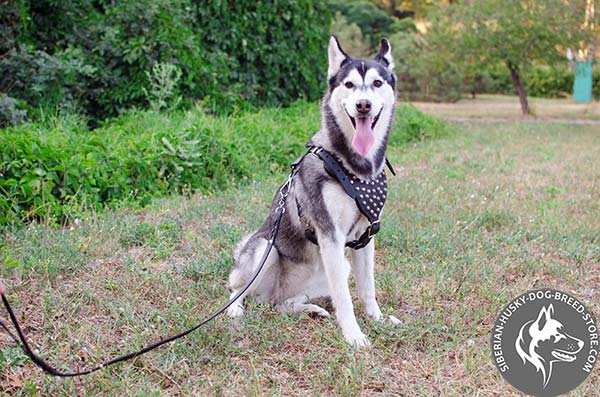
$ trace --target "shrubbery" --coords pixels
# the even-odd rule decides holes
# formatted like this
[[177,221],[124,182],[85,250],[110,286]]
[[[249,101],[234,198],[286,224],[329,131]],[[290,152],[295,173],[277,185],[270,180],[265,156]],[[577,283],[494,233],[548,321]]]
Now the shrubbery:
[[[565,65],[564,67],[553,67],[541,66],[533,67],[524,77],[524,83],[527,94],[536,97],[558,98],[567,96],[573,94],[574,75],[574,71]],[[505,67],[499,66],[495,68],[490,68],[482,73],[485,83],[485,92],[510,95],[514,95],[514,89],[511,81],[511,77]],[[600,99],[600,71],[596,65],[594,65],[592,87],[592,91],[594,99]]]
[[[196,110],[169,115],[152,112],[134,112],[117,118],[105,126],[91,130],[76,117],[63,117],[40,123],[0,130],[0,225],[25,220],[39,219],[54,223],[68,222],[91,208],[95,209],[121,202],[146,204],[150,198],[177,192],[204,191],[229,187],[247,178],[259,177],[269,173],[284,172],[292,161],[304,151],[303,146],[320,125],[320,115],[316,104],[299,102],[286,109],[271,108],[235,116],[215,117]],[[443,122],[423,114],[411,105],[400,105],[397,111],[396,123],[391,136],[391,144],[395,145],[444,134],[448,130]]]
[[399,32],[390,37],[398,78],[398,90],[401,97],[407,100],[418,100],[442,102],[454,102],[460,99],[465,89],[464,83],[466,78],[465,72],[456,64],[450,61],[453,56],[450,49],[443,45],[449,33],[443,30],[443,26],[434,26],[424,35],[414,31]]
[[64,109],[85,115],[92,120],[102,120],[119,114],[132,107],[145,108],[149,105],[144,89],[148,90],[150,85],[148,74],[156,64],[173,64],[182,74],[173,90],[183,98],[181,104],[188,106],[199,100],[214,113],[227,113],[239,108],[255,105],[289,104],[298,98],[312,100],[319,97],[324,87],[327,42],[331,17],[324,0],[239,2],[188,0],[125,0],[113,2],[82,0],[19,0],[2,6],[3,16],[0,20],[0,31],[7,34],[0,41],[0,92],[27,102],[30,115],[35,116],[41,111],[55,114]]

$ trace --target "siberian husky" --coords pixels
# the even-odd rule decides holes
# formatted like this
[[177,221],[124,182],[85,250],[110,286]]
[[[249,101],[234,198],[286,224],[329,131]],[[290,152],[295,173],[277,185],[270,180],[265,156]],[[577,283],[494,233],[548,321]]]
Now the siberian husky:
[[[395,75],[390,43],[387,39],[382,39],[379,50],[374,59],[355,59],[348,56],[342,49],[336,37],[331,36],[328,48],[328,88],[321,104],[322,122],[320,129],[306,145],[312,149],[298,161],[278,233],[274,245],[257,280],[228,310],[229,317],[243,316],[244,311],[243,300],[247,294],[256,296],[258,301],[271,303],[285,313],[303,312],[325,317],[330,315],[325,309],[311,302],[314,298],[325,297],[331,298],[337,320],[348,343],[354,346],[366,346],[370,343],[357,324],[348,281],[351,268],[354,274],[358,295],[369,318],[379,321],[384,319],[376,298],[374,278],[374,241],[372,237],[379,228],[379,217],[385,201],[386,184],[385,180],[386,148],[395,106]],[[260,229],[246,236],[234,249],[234,267],[229,277],[232,298],[241,290],[258,265],[266,246],[275,218],[280,193],[276,193],[269,215]],[[345,256],[346,246],[355,246],[350,249],[350,264]]]

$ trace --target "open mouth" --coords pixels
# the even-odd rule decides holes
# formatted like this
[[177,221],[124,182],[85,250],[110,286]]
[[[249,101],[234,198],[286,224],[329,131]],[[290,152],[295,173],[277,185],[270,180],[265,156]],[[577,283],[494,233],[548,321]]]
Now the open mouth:
[[374,118],[366,115],[362,117],[351,117],[347,110],[345,110],[354,128],[354,133],[351,144],[354,149],[360,156],[365,157],[368,153],[375,141],[375,135],[373,129],[378,121],[383,108],[382,108]]
[[[373,129],[377,123],[379,119],[383,109],[383,107],[382,107],[379,112],[372,120],[370,127]],[[356,130],[356,118],[351,116],[346,109],[346,112],[352,124],[354,129]],[[364,116],[360,117],[356,117],[361,119],[365,118],[369,118],[369,116]]]
[[576,356],[574,356],[563,351],[553,350],[551,354],[552,354],[552,356],[562,361],[569,362],[575,361],[576,360]]

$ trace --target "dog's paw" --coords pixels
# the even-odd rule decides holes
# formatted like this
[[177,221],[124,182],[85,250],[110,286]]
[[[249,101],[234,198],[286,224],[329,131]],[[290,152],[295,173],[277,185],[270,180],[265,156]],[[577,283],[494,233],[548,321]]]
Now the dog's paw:
[[345,339],[348,344],[355,348],[359,348],[368,347],[370,346],[370,343],[367,337],[361,332],[357,333],[358,334],[345,335]]
[[389,315],[388,318],[389,322],[393,325],[397,326],[402,324],[402,321],[396,317],[392,315]]
[[243,316],[244,312],[244,308],[239,304],[234,304],[228,308],[226,312],[229,317],[233,318],[237,318]]
[[306,306],[302,311],[306,313],[310,316],[313,317],[328,318],[330,317],[330,313],[328,311],[317,305],[311,304],[306,304]]
[[375,321],[379,322],[383,322],[385,319],[378,305],[374,305],[371,307],[367,307],[366,309],[366,313],[369,318]]

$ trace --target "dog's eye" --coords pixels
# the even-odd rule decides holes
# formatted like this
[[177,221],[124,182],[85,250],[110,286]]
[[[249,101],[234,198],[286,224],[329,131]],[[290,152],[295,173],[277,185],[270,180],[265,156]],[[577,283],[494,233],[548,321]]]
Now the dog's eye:
[[377,88],[381,87],[383,84],[384,83],[380,80],[375,80],[373,83],[373,85]]
[[560,334],[555,334],[554,336],[553,334],[554,340],[554,342],[557,342],[561,340],[562,339],[566,339],[566,337],[564,335]]
[[346,88],[350,89],[354,87],[354,84],[351,82],[347,82],[344,84]]

